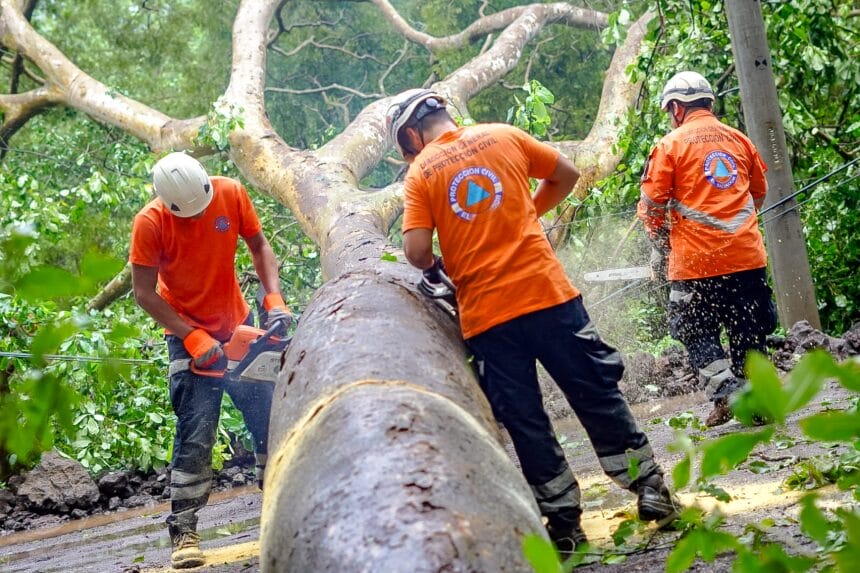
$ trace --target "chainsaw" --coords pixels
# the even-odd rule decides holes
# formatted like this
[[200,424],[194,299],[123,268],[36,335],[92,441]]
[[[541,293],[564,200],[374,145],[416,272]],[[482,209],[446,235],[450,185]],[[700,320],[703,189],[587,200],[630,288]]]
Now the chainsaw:
[[429,298],[438,306],[449,315],[456,319],[458,311],[456,299],[456,287],[446,273],[443,268],[433,267],[431,272],[424,271],[421,281],[417,285],[419,291],[425,296]]
[[247,325],[238,326],[228,342],[222,346],[227,359],[227,365],[224,370],[198,369],[190,359],[175,361],[184,364],[171,365],[171,373],[189,369],[198,375],[223,379],[227,381],[261,383],[274,383],[282,365],[281,358],[284,351],[290,344],[291,338],[282,337],[275,334],[285,331],[287,325],[282,321],[277,321],[266,330]]

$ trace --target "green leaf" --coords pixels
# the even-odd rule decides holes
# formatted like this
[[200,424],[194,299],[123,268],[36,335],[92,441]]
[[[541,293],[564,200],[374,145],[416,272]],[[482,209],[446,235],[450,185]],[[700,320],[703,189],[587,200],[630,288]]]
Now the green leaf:
[[542,101],[538,100],[534,100],[533,116],[535,120],[541,123],[545,123],[549,121],[549,115],[546,107]]
[[41,366],[45,364],[43,355],[56,353],[61,344],[78,330],[72,323],[66,322],[55,324],[48,324],[40,329],[34,338],[31,344],[30,349],[33,355],[33,361],[34,365]]
[[380,258],[380,260],[390,262],[397,262],[398,260],[397,256],[387,251],[384,251]]
[[523,554],[533,569],[535,573],[559,573],[561,570],[561,564],[556,550],[551,542],[536,534],[528,534],[523,540]]
[[601,561],[603,564],[612,565],[623,563],[627,560],[627,555],[625,554],[610,553],[605,555]]
[[539,83],[537,83],[536,87],[535,85],[534,95],[537,99],[543,103],[547,104],[551,104],[555,102],[554,94],[548,89],[544,86]]
[[35,269],[23,276],[15,285],[17,293],[24,299],[30,302],[35,302],[63,298],[76,295],[81,292],[79,279],[67,271],[55,267],[43,266]]
[[679,490],[687,486],[690,480],[691,474],[691,458],[688,452],[681,461],[673,468],[672,473],[674,489]]
[[772,469],[769,464],[761,460],[755,460],[750,462],[747,467],[749,471],[755,474],[763,474],[772,471]]
[[666,561],[665,573],[681,573],[689,569],[699,552],[700,538],[701,534],[698,530],[694,530],[676,544]]
[[733,413],[741,422],[748,426],[753,425],[756,417],[763,417],[769,421],[784,422],[787,409],[788,397],[783,388],[775,368],[764,356],[756,352],[751,352],[747,360],[746,368],[749,384],[734,395],[731,406]]
[[727,436],[704,443],[702,447],[701,475],[703,479],[714,475],[723,474],[729,471],[745,460],[756,445],[769,440],[773,433],[773,428],[768,428],[759,432],[751,433],[741,433]]
[[793,412],[806,405],[821,389],[826,378],[834,371],[835,363],[831,355],[823,350],[816,350],[804,356],[791,373],[787,382],[783,388],[787,396],[786,413]]
[[800,420],[799,425],[806,435],[814,439],[824,441],[850,441],[860,437],[860,412],[856,410],[849,412],[832,411],[819,414]]
[[124,266],[124,262],[113,257],[101,254],[92,251],[86,253],[83,257],[80,264],[80,273],[82,277],[93,283],[98,283],[112,278],[121,271]]
[[800,501],[802,508],[800,512],[800,522],[801,530],[821,545],[824,546],[828,543],[828,533],[832,529],[832,525],[826,518],[821,510],[816,506],[815,501],[818,497],[812,493],[803,497]]
[[614,545],[619,546],[623,545],[629,537],[636,533],[638,524],[636,520],[629,519],[622,521],[611,535]]
[[832,373],[838,380],[842,386],[855,392],[860,392],[860,361],[856,360],[849,360],[840,365],[835,366]]
[[640,466],[639,468],[640,460],[637,458],[629,455],[628,460],[628,476],[631,482],[636,480],[640,474]]
[[719,501],[726,503],[732,501],[732,497],[727,491],[720,487],[708,482],[700,484],[699,488],[702,492],[712,496]]

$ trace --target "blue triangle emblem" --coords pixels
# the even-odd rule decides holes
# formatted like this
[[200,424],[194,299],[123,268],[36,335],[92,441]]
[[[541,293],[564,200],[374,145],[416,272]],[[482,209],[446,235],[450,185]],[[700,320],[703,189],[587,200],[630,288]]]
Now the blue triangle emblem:
[[715,175],[718,177],[728,177],[732,175],[732,174],[727,168],[725,164],[721,159],[717,159],[716,164]]
[[470,207],[482,201],[491,195],[484,189],[470,180],[468,183],[468,191],[466,203],[466,207]]

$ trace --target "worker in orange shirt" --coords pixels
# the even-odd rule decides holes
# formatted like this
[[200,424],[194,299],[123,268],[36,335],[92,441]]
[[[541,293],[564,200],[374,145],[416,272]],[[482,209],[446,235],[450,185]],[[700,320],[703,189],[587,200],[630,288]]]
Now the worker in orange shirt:
[[[732,418],[729,395],[743,385],[744,361],[749,350],[765,351],[765,338],[776,328],[776,314],[766,273],[767,260],[756,212],[763,204],[767,190],[766,167],[751,141],[741,132],[720,122],[710,110],[715,98],[709,82],[697,72],[685,71],[677,74],[668,81],[662,93],[661,108],[668,113],[673,130],[659,141],[651,152],[643,172],[638,213],[653,244],[652,263],[657,275],[667,272],[671,284],[668,307],[670,334],[685,345],[690,362],[697,372],[714,407],[706,421],[707,426],[723,425]],[[720,342],[721,327],[728,333],[730,361]]]
[[[547,522],[548,535],[564,553],[587,541],[581,526],[580,488],[564,456],[542,402],[535,363],[539,360],[564,393],[588,434],[604,472],[619,485],[637,494],[640,519],[665,524],[677,517],[678,504],[667,488],[646,436],[640,431],[617,385],[624,369],[620,353],[600,338],[583,305],[581,295],[569,281],[538,220],[569,194],[580,175],[575,166],[555,149],[508,125],[492,123],[459,128],[447,111],[445,99],[434,91],[420,89],[406,91],[394,100],[387,113],[388,136],[410,165],[405,179],[403,233],[405,256],[434,284],[443,265],[432,249],[433,229],[437,231],[445,270],[455,285],[461,332],[475,359],[481,385],[498,420],[508,429],[525,477]],[[530,192],[529,177],[541,179],[534,195]],[[627,473],[633,459],[638,463],[638,476]]]
[[280,292],[277,261],[246,191],[238,181],[223,177],[209,177],[201,163],[185,153],[171,153],[157,162],[153,170],[153,186],[157,197],[143,208],[134,219],[129,258],[132,268],[133,290],[137,303],[165,328],[170,364],[170,398],[177,420],[171,474],[171,513],[166,520],[172,543],[172,564],[174,568],[198,567],[205,563],[196,529],[198,511],[208,503],[212,477],[211,461],[224,390],[229,394],[253,436],[258,483],[261,487],[266,460],[269,419],[273,388],[271,384],[236,382],[196,374],[190,370],[190,362],[199,370],[224,369],[227,361],[222,346],[240,324],[251,324],[253,318],[239,288],[234,263],[239,236],[246,242],[265,294],[263,302],[269,326],[277,321],[288,322],[290,315]]

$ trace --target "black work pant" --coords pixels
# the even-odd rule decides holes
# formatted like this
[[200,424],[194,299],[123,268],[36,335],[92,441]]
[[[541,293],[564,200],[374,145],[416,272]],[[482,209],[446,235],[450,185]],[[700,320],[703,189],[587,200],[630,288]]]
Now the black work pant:
[[[174,373],[170,378],[170,399],[177,418],[171,474],[171,513],[166,522],[177,531],[195,531],[197,522],[197,512],[208,503],[212,476],[212,455],[220,414],[223,395],[225,390],[242,414],[246,425],[252,435],[259,473],[263,471],[267,450],[269,419],[274,385],[270,383],[238,382],[197,375],[190,370]],[[167,341],[170,362],[191,358],[179,337],[168,335]]]
[[746,355],[751,350],[765,352],[766,336],[774,330],[777,324],[777,315],[764,267],[731,274],[692,280],[672,281],[670,292],[669,317],[670,335],[684,344],[692,366],[700,371],[715,361],[726,359],[726,354],[720,341],[721,329],[725,328],[729,343],[729,353],[733,375],[743,378]]
[[590,321],[581,296],[563,304],[515,318],[467,340],[467,345],[475,355],[481,385],[497,419],[509,432],[523,471],[541,510],[556,527],[568,522],[578,522],[581,512],[579,487],[570,470],[543,404],[537,376],[536,360],[540,362],[562,391],[585,429],[605,473],[622,487],[629,489],[635,485],[628,472],[632,457],[638,460],[639,476],[643,478],[659,472],[646,436],[639,429],[618,387],[624,368],[619,352],[601,340]]

